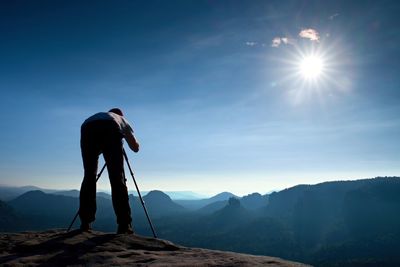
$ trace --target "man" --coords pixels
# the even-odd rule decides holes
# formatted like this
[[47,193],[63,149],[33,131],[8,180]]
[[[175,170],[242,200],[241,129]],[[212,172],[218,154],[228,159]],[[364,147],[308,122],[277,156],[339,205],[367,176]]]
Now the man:
[[81,127],[81,148],[84,170],[84,178],[81,186],[79,215],[81,222],[81,231],[91,231],[91,223],[95,220],[96,206],[96,180],[99,156],[102,152],[106,163],[112,190],[112,202],[117,219],[118,227],[117,233],[121,234],[126,233],[133,234],[131,213],[124,171],[123,143],[122,138],[126,140],[130,148],[135,152],[139,152],[139,144],[134,136],[132,128],[129,123],[125,118],[121,110],[117,108],[113,108],[107,112],[102,112],[95,114],[84,121]]

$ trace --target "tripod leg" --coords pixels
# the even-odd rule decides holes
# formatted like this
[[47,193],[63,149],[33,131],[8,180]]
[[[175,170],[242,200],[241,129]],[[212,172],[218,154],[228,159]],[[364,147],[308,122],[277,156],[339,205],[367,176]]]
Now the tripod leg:
[[67,230],[67,232],[69,232],[72,226],[77,218],[79,214],[79,210],[78,210],[72,221],[69,226]]
[[[79,208],[78,210],[72,221],[69,226],[67,230],[67,232],[69,232],[74,223],[77,218],[79,214]],[[102,174],[106,166],[106,164],[104,164],[104,165],[98,175],[97,174],[96,182],[96,184]]]
[[141,202],[145,213],[150,226],[153,234],[154,238],[157,238],[153,225],[147,211],[144,201],[142,197],[139,189],[135,179],[134,176],[133,172],[130,165],[127,155],[124,149],[123,150],[123,154],[127,163],[129,170],[133,180]]

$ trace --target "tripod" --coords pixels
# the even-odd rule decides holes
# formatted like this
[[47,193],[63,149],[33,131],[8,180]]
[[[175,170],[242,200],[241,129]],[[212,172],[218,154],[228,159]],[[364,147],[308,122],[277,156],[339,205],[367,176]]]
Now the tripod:
[[[130,165],[125,149],[123,149],[123,155],[125,159],[127,164],[138,194],[139,198],[144,210],[146,216],[153,234],[154,238],[157,238],[154,228],[146,208],[145,203],[142,197],[138,186],[134,177],[134,174]],[[79,214],[79,210],[78,210],[72,221],[69,226],[67,230],[68,233],[77,218]],[[96,180],[96,184],[102,174],[106,166],[106,162],[97,176]]]

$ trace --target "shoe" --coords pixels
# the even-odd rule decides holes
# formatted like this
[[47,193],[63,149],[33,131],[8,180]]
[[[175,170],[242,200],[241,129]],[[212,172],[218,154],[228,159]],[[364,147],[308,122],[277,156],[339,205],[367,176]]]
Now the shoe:
[[117,235],[118,234],[133,234],[134,232],[131,224],[130,223],[128,224],[122,224],[118,225]]
[[81,231],[84,232],[91,232],[92,230],[91,224],[86,222],[82,222],[80,228]]

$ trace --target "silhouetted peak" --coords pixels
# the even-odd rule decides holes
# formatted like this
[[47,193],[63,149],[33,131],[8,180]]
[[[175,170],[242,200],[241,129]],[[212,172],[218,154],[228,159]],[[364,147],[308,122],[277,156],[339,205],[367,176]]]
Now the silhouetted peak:
[[220,226],[223,225],[227,225],[225,226],[231,225],[251,219],[248,212],[241,204],[240,200],[237,198],[232,197],[227,201],[227,205],[213,214],[214,216],[215,223]]
[[237,197],[237,196],[229,192],[223,192],[221,193],[220,193],[210,198],[210,200],[217,201],[223,200],[227,200],[231,197]]
[[239,199],[235,198],[236,197],[231,197],[230,199],[229,197],[228,205],[232,207],[238,207],[240,206],[240,202]]
[[264,196],[258,193],[253,193],[243,197],[240,199],[241,203],[245,208],[253,210],[260,208],[267,205],[269,196],[267,195]]
[[36,186],[28,185],[29,186],[25,186],[19,187],[20,189],[32,191],[41,191],[41,188],[40,188]]
[[253,193],[242,197],[242,199],[257,199],[262,198],[262,195],[259,193]]
[[172,201],[172,200],[168,195],[163,192],[158,190],[153,190],[155,191],[151,191],[146,195],[143,198],[146,204],[147,209],[148,209],[151,214],[156,217],[160,217],[166,215],[170,215],[174,213],[183,211],[184,209],[183,207],[179,205]]
[[159,190],[152,190],[154,191],[150,191],[144,198],[150,199],[150,198],[155,200],[164,201],[172,201],[170,197],[166,194],[163,192]]

